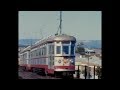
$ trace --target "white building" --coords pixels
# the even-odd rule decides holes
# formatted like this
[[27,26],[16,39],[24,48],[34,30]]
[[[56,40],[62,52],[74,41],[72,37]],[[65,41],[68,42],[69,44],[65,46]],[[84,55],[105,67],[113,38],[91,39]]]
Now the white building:
[[[89,63],[91,63],[97,66],[101,66],[101,58],[96,56],[97,55],[90,55],[89,58]],[[87,55],[81,55],[77,53],[76,54],[75,61],[77,62],[81,62],[88,63],[88,57],[85,56]]]

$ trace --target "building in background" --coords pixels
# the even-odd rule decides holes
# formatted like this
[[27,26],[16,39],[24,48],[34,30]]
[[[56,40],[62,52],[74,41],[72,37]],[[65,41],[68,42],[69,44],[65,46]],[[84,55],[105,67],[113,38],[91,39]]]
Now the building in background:
[[[86,53],[90,53],[89,59],[89,63],[91,78],[89,79],[94,79],[94,65],[96,69],[98,67],[96,66],[102,67],[101,62],[102,64],[102,62],[101,58],[102,60],[101,55],[100,53],[96,53],[95,50],[93,50],[85,49],[85,51]],[[81,73],[85,70],[85,66],[88,66],[88,58],[86,54],[84,55],[80,55],[79,53],[76,53],[75,58],[75,63],[76,67],[75,65],[75,70],[78,70],[78,64],[79,66],[80,74],[80,78],[84,79],[85,77],[84,78],[84,73]],[[95,75],[95,79],[98,79],[98,77],[99,76]],[[76,74],[75,72],[74,77],[76,77],[77,73]]]

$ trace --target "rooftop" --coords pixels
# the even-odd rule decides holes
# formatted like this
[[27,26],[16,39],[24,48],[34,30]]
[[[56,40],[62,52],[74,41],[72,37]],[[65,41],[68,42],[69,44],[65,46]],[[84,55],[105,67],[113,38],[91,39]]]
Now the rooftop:
[[[92,54],[89,58],[89,63],[93,63],[92,64],[101,66],[102,60],[101,62],[101,58],[100,58],[95,55],[92,56]],[[88,57],[84,56],[85,57],[81,57],[81,55],[77,53],[75,58],[76,62],[81,62],[88,63]]]

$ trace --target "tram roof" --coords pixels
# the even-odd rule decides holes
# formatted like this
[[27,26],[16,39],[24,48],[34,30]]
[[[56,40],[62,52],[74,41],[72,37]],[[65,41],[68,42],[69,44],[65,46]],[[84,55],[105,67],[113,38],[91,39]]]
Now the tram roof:
[[57,35],[53,37],[48,38],[47,41],[76,41],[76,38],[72,36],[64,34],[60,34],[62,35]]
[[49,37],[36,42],[31,48],[31,49],[41,44],[43,44],[48,42],[61,41],[75,41],[76,43],[76,38],[73,36],[68,35],[64,34],[59,35],[51,36]]

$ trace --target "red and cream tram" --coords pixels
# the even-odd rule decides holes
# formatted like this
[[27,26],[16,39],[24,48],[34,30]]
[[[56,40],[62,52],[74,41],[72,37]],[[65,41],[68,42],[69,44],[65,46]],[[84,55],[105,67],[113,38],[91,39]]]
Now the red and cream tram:
[[75,73],[75,47],[76,39],[75,37],[64,34],[62,34],[60,35],[52,36],[46,39],[42,40],[39,41],[34,44],[34,45],[26,47],[26,48],[19,53],[20,58],[19,62],[19,66],[20,66],[25,69],[28,70],[30,70],[36,72],[36,71],[39,72],[39,71],[44,73],[46,74],[63,75],[67,76],[72,75]]

